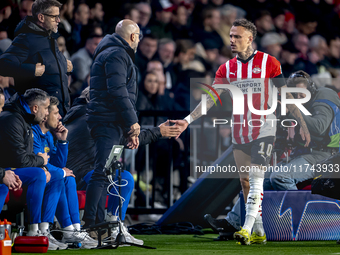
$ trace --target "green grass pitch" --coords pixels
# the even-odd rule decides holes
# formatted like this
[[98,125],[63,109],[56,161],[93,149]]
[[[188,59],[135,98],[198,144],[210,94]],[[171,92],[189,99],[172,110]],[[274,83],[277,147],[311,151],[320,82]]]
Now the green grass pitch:
[[215,234],[207,234],[202,236],[196,237],[192,235],[135,235],[135,237],[144,240],[144,244],[158,249],[152,250],[135,247],[120,247],[115,250],[110,249],[104,250],[85,250],[79,249],[75,250],[55,251],[48,251],[48,254],[69,255],[73,255],[78,254],[83,255],[92,254],[90,255],[123,254],[134,254],[138,255],[155,254],[162,254],[166,255],[170,254],[179,255],[193,254],[197,255],[226,254],[233,254],[237,255],[244,254],[254,255],[258,254],[262,255],[291,254],[303,255],[314,254],[340,254],[340,245],[336,245],[336,241],[312,241],[278,242],[269,242],[265,245],[257,245],[243,246],[236,244],[236,241],[214,241],[212,240],[218,236]]

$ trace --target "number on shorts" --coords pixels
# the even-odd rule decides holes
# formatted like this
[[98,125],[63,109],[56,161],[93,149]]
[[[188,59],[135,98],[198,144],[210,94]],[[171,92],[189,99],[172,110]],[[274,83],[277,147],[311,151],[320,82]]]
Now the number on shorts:
[[[261,148],[258,152],[260,154],[264,155],[265,153],[264,151],[265,147],[265,142],[262,142],[259,144]],[[272,151],[272,144],[269,144],[267,148],[266,153],[267,156],[270,156]]]

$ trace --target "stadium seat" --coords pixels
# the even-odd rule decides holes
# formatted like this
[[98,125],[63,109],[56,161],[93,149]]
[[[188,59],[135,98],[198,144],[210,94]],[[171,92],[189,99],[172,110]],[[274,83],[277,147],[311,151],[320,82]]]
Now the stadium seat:
[[8,193],[5,200],[5,204],[7,204],[9,200],[9,193]]

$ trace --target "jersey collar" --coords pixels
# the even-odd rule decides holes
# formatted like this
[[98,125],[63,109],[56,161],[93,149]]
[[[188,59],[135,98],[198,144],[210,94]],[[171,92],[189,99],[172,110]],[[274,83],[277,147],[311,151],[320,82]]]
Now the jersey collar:
[[245,64],[248,62],[256,55],[257,51],[258,50],[254,50],[253,54],[247,59],[245,60],[238,58],[238,57],[237,55],[237,60]]

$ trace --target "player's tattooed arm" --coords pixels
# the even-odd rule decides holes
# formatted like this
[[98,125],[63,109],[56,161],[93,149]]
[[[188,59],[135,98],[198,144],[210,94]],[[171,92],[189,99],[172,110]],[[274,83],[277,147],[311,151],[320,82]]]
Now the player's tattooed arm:
[[[296,105],[294,104],[287,104],[287,106],[286,106],[288,110],[297,121],[300,125],[301,129],[300,134],[303,140],[305,140],[305,147],[309,147],[308,146],[311,140],[310,132],[309,131],[306,123],[300,111]],[[289,99],[294,99],[293,95],[289,92],[286,92],[286,98]],[[278,89],[281,95],[281,88],[287,87],[286,85]]]
[[[172,123],[179,128],[180,134],[175,138],[177,139],[180,135],[188,126],[191,122],[196,120],[202,116],[201,112],[202,102],[200,102],[192,112],[183,120],[170,120],[171,124]],[[214,104],[214,102],[212,98],[207,96],[206,105],[207,110],[209,110]],[[223,89],[215,89],[218,95],[220,95],[227,91]],[[216,97],[215,93],[211,93],[213,96],[216,101],[217,99],[217,95]]]
[[[202,109],[201,111],[202,102],[200,102],[196,107],[190,114],[193,122],[202,116]],[[206,103],[207,111],[215,104],[212,98],[211,97],[207,97]],[[223,93],[227,91],[223,89],[215,89],[218,95],[224,94]],[[217,95],[216,97],[215,93],[211,93],[214,97],[215,100],[218,100]],[[210,92],[212,92],[211,90]]]

